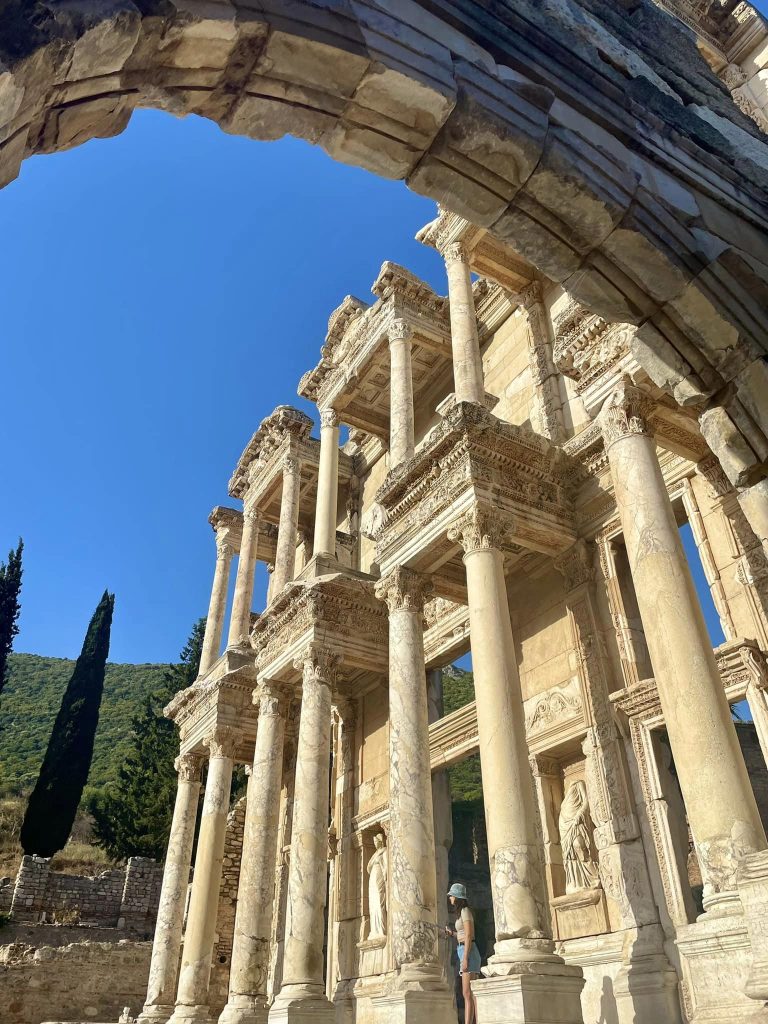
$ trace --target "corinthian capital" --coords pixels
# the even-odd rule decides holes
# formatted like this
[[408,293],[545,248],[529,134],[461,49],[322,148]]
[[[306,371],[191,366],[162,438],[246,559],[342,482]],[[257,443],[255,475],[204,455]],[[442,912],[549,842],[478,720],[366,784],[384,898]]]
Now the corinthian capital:
[[243,508],[243,519],[248,521],[254,526],[258,524],[259,516],[258,509],[254,506],[251,506]]
[[181,755],[175,759],[174,766],[178,774],[179,781],[194,782],[199,782],[201,778],[202,759],[200,755],[192,753],[187,753]]
[[335,409],[331,408],[328,408],[320,410],[320,416],[321,428],[336,428],[339,424],[339,415]]
[[566,592],[570,592],[585,583],[593,581],[594,575],[594,569],[592,560],[586,544],[583,540],[579,540],[561,556],[553,561],[557,571],[564,577]]
[[447,266],[456,263],[468,264],[468,255],[465,246],[460,240],[441,245],[440,252]]
[[216,539],[216,556],[217,560],[230,561],[234,555],[234,548],[228,544],[224,538],[217,534]]
[[647,418],[653,406],[651,400],[638,388],[632,385],[628,377],[623,377],[616,388],[605,402],[597,420],[602,433],[606,450],[617,441],[632,435],[645,435],[649,433]]
[[300,473],[300,461],[295,455],[286,455],[283,457],[282,464],[283,476],[298,476]]
[[498,513],[493,510],[487,510],[475,505],[472,509],[459,519],[448,531],[448,536],[451,541],[458,542],[463,549],[465,555],[484,550],[500,550],[503,544],[506,531],[505,525]]
[[294,661],[294,667],[301,670],[304,686],[322,684],[333,688],[336,683],[340,658],[338,654],[320,645],[312,643],[306,649],[301,656]]
[[413,336],[413,329],[407,321],[398,317],[392,321],[388,331],[388,338],[390,342],[404,340],[409,341]]
[[378,599],[386,603],[390,613],[404,609],[422,612],[425,601],[432,591],[432,583],[420,573],[403,567],[398,566],[377,583],[375,589],[375,594]]
[[241,732],[237,729],[227,726],[218,725],[203,739],[203,745],[208,748],[211,758],[230,758],[234,757],[235,750],[241,739]]
[[290,696],[288,689],[278,682],[271,680],[260,680],[253,693],[253,703],[259,708],[259,718],[274,717],[286,717]]

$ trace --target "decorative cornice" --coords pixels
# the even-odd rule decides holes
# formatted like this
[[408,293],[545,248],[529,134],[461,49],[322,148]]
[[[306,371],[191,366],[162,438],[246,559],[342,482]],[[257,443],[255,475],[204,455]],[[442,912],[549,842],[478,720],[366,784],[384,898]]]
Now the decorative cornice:
[[402,610],[415,610],[422,614],[425,602],[432,592],[432,583],[421,574],[405,567],[397,566],[375,585],[375,595],[381,601],[387,604],[390,614]]
[[597,418],[604,440],[606,452],[618,441],[630,436],[649,435],[647,419],[653,407],[651,400],[638,388],[632,385],[628,377],[624,377],[608,398]]
[[237,747],[243,737],[241,731],[232,727],[220,725],[216,725],[212,731],[203,739],[203,745],[209,749],[210,758],[233,758]]
[[174,766],[178,774],[179,781],[192,782],[200,782],[203,759],[201,755],[189,752],[178,756],[174,762]]
[[476,505],[452,526],[448,532],[449,539],[460,544],[464,552],[464,557],[479,551],[502,550],[508,529],[507,524],[495,511],[483,509]]
[[298,439],[309,438],[313,425],[312,419],[300,410],[286,405],[281,405],[262,421],[258,429],[253,435],[240,458],[229,484],[229,492],[232,497],[244,498],[255,476],[260,474],[264,465],[287,437]]

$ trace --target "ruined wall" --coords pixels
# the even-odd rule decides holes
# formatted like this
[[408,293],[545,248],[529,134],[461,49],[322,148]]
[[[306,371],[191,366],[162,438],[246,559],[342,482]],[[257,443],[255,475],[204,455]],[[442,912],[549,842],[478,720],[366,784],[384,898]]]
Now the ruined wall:
[[112,869],[94,877],[63,874],[51,871],[50,859],[24,855],[16,880],[10,909],[13,920],[18,923],[34,923],[47,920],[70,924],[92,924],[121,928],[143,935],[150,935],[154,928],[162,878],[162,867],[152,860],[145,858],[130,858],[125,868]]
[[234,929],[244,830],[246,798],[242,796],[228,813],[216,929],[216,943],[213,954],[210,989],[212,1011],[216,1017],[227,1002],[229,976],[234,935]]
[[135,1015],[143,1004],[147,984],[152,943],[124,941],[117,943],[83,942],[56,948],[44,946],[38,948],[18,943],[0,948],[0,995],[1,1017],[3,1024],[40,1024],[54,1016],[62,1020],[116,1021],[125,1006],[130,1006]]

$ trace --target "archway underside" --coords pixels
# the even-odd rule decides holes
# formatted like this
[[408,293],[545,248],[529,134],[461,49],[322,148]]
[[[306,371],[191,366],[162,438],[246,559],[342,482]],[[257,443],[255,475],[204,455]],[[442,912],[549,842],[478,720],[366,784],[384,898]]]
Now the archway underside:
[[636,325],[635,354],[651,378],[683,404],[706,410],[701,428],[734,482],[743,487],[764,479],[768,454],[765,354],[768,350],[768,148],[699,56],[691,36],[648,0],[626,4],[599,0],[525,0],[490,6],[463,0],[246,0],[238,4],[213,0],[72,0],[15,0],[0,34],[0,185],[14,179],[25,156],[59,150],[122,132],[136,107],[157,107],[179,116],[194,113],[214,120],[227,132],[267,141],[290,134],[319,145],[334,158],[398,180],[484,228],[602,318]]

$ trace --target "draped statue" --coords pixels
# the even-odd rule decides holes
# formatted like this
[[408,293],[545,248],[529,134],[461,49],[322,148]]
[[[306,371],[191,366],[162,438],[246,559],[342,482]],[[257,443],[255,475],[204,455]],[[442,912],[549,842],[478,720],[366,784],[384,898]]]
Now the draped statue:
[[374,837],[374,851],[368,863],[367,868],[369,877],[368,886],[369,918],[370,923],[368,939],[386,938],[387,907],[388,854],[385,845],[385,839],[383,833],[377,833]]
[[592,825],[585,784],[582,780],[577,780],[568,789],[560,809],[559,822],[560,840],[566,879],[566,895],[583,890],[599,887],[598,868],[592,856]]

